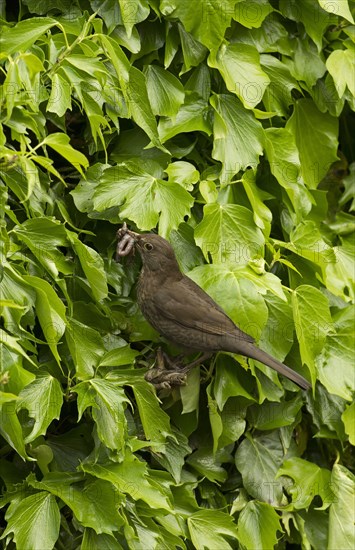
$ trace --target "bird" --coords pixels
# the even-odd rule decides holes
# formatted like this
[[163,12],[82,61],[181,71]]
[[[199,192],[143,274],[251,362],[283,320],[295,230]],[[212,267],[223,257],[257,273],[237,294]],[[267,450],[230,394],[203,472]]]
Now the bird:
[[[304,390],[311,388],[311,384],[302,376],[266,352],[257,347],[252,336],[242,331],[216,302],[198,285],[181,271],[172,246],[166,239],[154,233],[139,234],[125,228],[118,231],[118,237],[122,239],[117,249],[121,256],[127,255],[134,248],[138,250],[142,261],[142,266],[137,287],[137,301],[143,315],[153,328],[166,339],[180,348],[203,352],[203,357],[183,368],[181,372],[185,373],[206,358],[217,352],[223,351],[239,354],[261,362],[292,381]],[[164,382],[159,387],[169,387],[169,381],[178,385],[182,383],[179,371],[174,375],[174,360],[170,361],[164,378],[164,370],[161,365],[163,359],[161,353],[158,367],[148,379],[152,382],[155,377]]]

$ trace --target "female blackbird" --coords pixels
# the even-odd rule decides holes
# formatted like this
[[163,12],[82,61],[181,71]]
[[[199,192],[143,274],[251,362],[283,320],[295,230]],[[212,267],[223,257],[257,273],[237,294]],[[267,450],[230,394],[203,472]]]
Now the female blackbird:
[[[255,345],[252,337],[239,329],[218,304],[203,290],[193,281],[181,272],[173,250],[168,241],[155,234],[138,234],[126,229],[119,231],[119,237],[124,237],[118,249],[120,255],[126,255],[135,246],[139,251],[143,264],[138,283],[138,303],[144,316],[157,331],[173,343],[188,349],[212,353],[219,351],[227,351],[242,355],[260,361],[290,379],[303,389],[307,389],[311,387],[310,383],[300,375]],[[130,235],[130,241],[125,235]]]

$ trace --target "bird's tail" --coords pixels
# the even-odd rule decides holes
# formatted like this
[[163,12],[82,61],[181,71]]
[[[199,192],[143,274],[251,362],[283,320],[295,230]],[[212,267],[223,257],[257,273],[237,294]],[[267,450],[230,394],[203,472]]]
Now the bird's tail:
[[300,387],[306,390],[311,388],[311,384],[303,377],[299,374],[270,355],[266,352],[258,348],[251,343],[247,342],[243,342],[242,350],[240,345],[238,352],[246,356],[259,361],[275,370],[279,373],[291,380],[295,383]]

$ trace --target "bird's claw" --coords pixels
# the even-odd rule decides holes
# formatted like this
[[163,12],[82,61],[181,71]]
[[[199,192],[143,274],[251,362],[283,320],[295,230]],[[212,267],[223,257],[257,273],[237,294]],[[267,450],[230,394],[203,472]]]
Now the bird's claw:
[[191,369],[201,364],[203,361],[211,356],[210,352],[203,353],[198,359],[188,364],[184,364],[182,359],[185,355],[180,355],[174,358],[169,357],[161,348],[158,348],[155,366],[149,369],[144,378],[158,389],[170,389],[173,387],[185,385],[186,383],[187,376]]
[[162,389],[172,389],[173,387],[185,385],[186,383],[186,373],[173,372],[165,370],[161,370],[154,367],[148,371],[145,376],[146,380],[154,385],[157,390]]
[[181,386],[186,384],[187,370],[183,365],[181,359],[182,355],[173,359],[163,352],[161,348],[158,348],[157,352],[156,363],[145,375],[145,379],[156,387],[157,390],[162,389],[171,389],[176,386]]

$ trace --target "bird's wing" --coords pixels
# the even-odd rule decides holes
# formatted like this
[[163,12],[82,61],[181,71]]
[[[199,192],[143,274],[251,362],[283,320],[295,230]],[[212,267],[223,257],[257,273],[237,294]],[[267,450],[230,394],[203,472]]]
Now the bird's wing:
[[223,335],[238,332],[238,337],[249,342],[254,342],[253,338],[239,329],[218,304],[203,290],[192,280],[185,276],[181,280],[172,282],[170,286],[164,285],[156,292],[154,299],[154,305],[162,317],[166,317],[183,326],[202,331],[210,334]]

